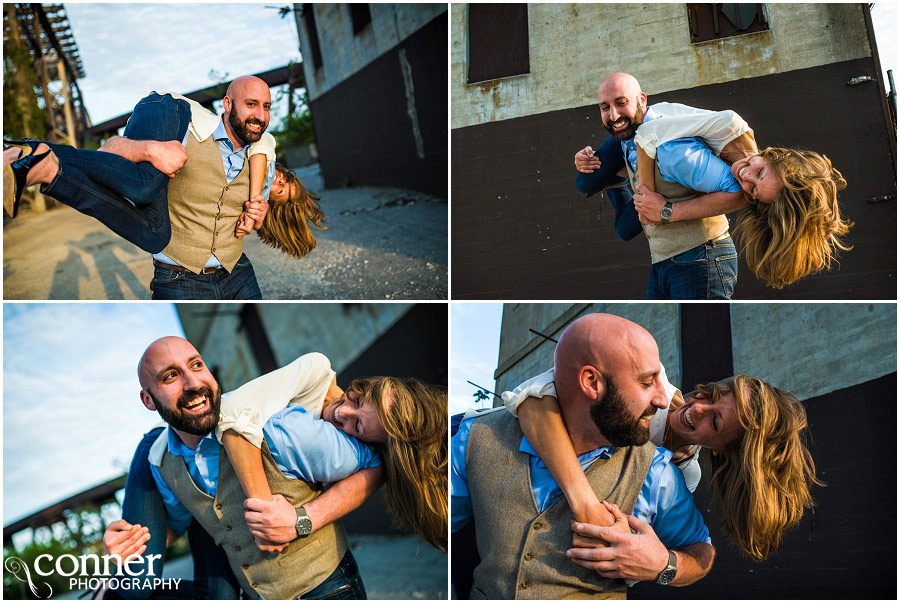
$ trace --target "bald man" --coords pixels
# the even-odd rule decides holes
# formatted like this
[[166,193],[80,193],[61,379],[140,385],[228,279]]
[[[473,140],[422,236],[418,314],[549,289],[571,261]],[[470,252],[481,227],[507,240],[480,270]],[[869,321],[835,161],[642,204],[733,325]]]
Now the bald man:
[[506,599],[625,598],[627,580],[656,581],[661,584],[686,585],[702,578],[710,569],[714,555],[707,530],[678,469],[671,462],[671,453],[650,443],[649,417],[667,405],[667,395],[660,380],[661,366],[654,337],[634,322],[606,314],[589,314],[574,321],[561,336],[555,355],[555,381],[563,422],[591,486],[605,500],[619,506],[634,534],[582,524],[578,534],[604,539],[612,545],[605,548],[571,548],[573,515],[557,484],[521,430],[516,419],[505,411],[464,419],[451,444],[451,530],[456,533],[474,528],[480,564],[474,569],[471,598]]
[[[728,221],[724,214],[744,207],[746,203],[739,184],[726,163],[720,159],[697,137],[675,139],[658,147],[653,177],[655,192],[639,184],[637,149],[633,140],[639,126],[646,121],[697,110],[668,102],[649,107],[647,97],[634,77],[626,73],[616,73],[604,78],[597,90],[603,125],[612,136],[595,152],[592,147],[586,147],[574,155],[577,171],[576,187],[588,196],[614,184],[608,195],[616,208],[615,225],[620,238],[628,240],[643,230],[649,242],[651,254],[651,265],[646,292],[647,299],[730,299],[737,280],[737,254],[728,230]],[[641,224],[631,199],[633,192],[634,203],[657,202],[660,209],[655,220]]]

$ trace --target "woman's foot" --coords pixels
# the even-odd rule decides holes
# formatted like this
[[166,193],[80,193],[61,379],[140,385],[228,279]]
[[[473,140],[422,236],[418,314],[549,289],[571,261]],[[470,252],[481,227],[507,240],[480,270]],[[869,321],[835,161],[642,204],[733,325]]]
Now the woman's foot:
[[13,178],[15,186],[4,185],[4,209],[10,216],[15,217],[24,188],[38,184],[47,184],[51,182],[59,170],[59,160],[47,144],[30,141],[30,153],[26,155],[21,148],[15,146],[4,150],[4,179]]

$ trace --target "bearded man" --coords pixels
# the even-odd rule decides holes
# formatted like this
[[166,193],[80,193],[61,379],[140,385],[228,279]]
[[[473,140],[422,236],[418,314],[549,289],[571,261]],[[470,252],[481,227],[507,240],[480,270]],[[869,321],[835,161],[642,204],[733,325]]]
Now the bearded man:
[[505,599],[626,598],[626,580],[653,580],[662,584],[687,585],[707,575],[714,556],[707,529],[680,472],[671,462],[671,453],[648,442],[650,434],[649,417],[669,403],[660,375],[662,370],[656,343],[647,331],[631,321],[605,314],[591,314],[574,321],[561,336],[555,352],[555,386],[564,424],[588,480],[599,497],[630,515],[626,525],[588,530],[576,524],[577,533],[597,535],[611,543],[600,564],[580,555],[584,545],[568,551],[572,539],[571,510],[552,476],[522,432],[515,417],[503,411],[464,419],[451,444],[451,532],[474,528],[480,564],[474,569],[470,598]]

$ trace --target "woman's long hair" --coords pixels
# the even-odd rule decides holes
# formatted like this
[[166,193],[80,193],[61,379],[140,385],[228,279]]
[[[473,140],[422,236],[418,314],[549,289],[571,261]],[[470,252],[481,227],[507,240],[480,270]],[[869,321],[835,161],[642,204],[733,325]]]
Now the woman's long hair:
[[754,203],[739,214],[736,226],[748,266],[772,288],[781,288],[805,276],[829,267],[837,252],[851,250],[841,239],[854,223],[841,219],[837,196],[837,192],[846,188],[846,181],[826,156],[806,150],[768,147],[759,154],[768,161],[782,182],[783,187],[773,203]]
[[374,377],[352,381],[349,389],[374,402],[379,421],[389,437],[384,444],[374,444],[384,461],[387,496],[391,510],[399,526],[418,535],[443,552],[447,552],[448,500],[447,469],[447,436],[448,424],[446,388],[428,385],[412,378]]
[[710,383],[696,387],[711,400],[719,399],[723,391],[733,391],[736,412],[745,434],[720,451],[713,451],[707,455],[713,493],[723,515],[723,530],[736,540],[743,552],[755,561],[763,561],[779,544],[783,533],[799,524],[805,510],[813,505],[810,489],[811,484],[822,485],[815,475],[814,462],[805,442],[807,423],[806,410],[794,396],[753,377],[738,375],[724,384]]
[[268,212],[258,233],[264,243],[297,259],[301,258],[315,248],[316,240],[310,228],[309,223],[321,230],[327,229],[322,223],[325,215],[318,205],[319,198],[309,193],[293,172],[282,165],[276,163],[276,170],[283,173],[292,193],[287,201],[279,202],[270,202]]

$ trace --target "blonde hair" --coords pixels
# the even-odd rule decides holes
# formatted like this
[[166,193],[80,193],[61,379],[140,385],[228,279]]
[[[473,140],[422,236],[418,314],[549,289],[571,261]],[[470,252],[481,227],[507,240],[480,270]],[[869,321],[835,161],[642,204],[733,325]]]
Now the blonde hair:
[[727,382],[698,385],[697,389],[713,400],[721,396],[723,391],[733,391],[736,412],[745,433],[722,450],[707,455],[713,493],[723,515],[722,525],[725,532],[735,539],[744,553],[755,561],[763,561],[779,544],[783,533],[799,524],[805,510],[813,505],[810,485],[824,485],[816,478],[813,458],[806,446],[807,417],[803,405],[792,395],[753,377],[737,375]]
[[282,251],[292,257],[300,259],[316,247],[316,240],[307,222],[321,230],[327,229],[322,223],[325,215],[318,205],[319,198],[308,192],[293,172],[280,164],[276,164],[276,170],[283,174],[291,192],[289,199],[282,202],[270,202],[269,209],[262,226],[257,232],[266,245]]
[[736,227],[748,266],[771,287],[779,289],[801,278],[830,267],[837,252],[852,249],[841,240],[854,223],[841,219],[837,193],[848,185],[841,174],[826,156],[811,151],[768,147],[759,153],[767,160],[784,185],[773,203],[754,203],[739,214]]
[[383,459],[386,478],[386,492],[390,508],[399,526],[415,533],[443,552],[447,552],[448,504],[447,471],[448,467],[447,446],[448,417],[446,388],[428,385],[413,378],[373,377],[353,381],[349,389],[374,402],[379,421],[389,437],[384,444],[373,444]]

